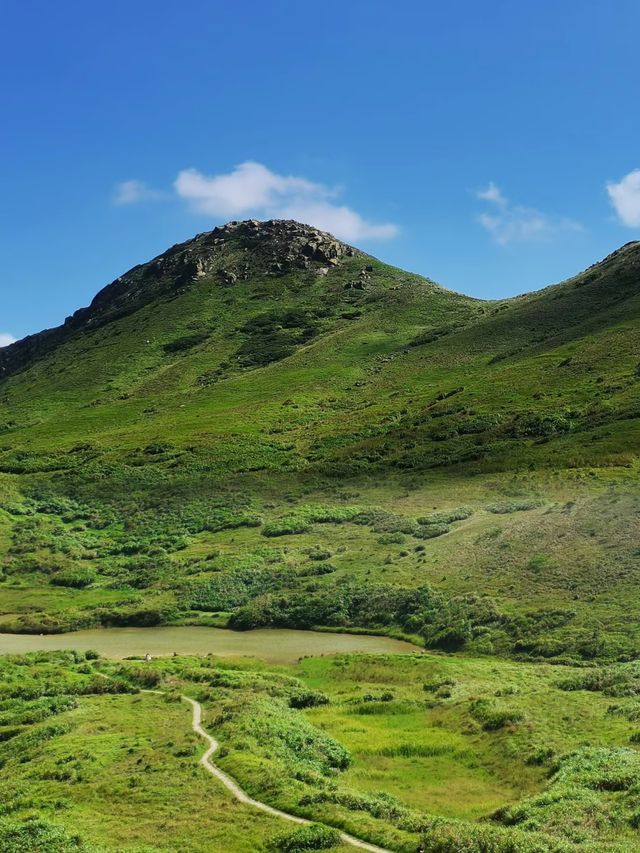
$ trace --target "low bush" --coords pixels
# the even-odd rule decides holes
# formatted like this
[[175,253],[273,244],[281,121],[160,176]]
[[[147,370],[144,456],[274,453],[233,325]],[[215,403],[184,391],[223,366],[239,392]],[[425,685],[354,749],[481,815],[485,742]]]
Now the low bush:
[[529,511],[540,507],[544,505],[543,501],[531,498],[530,499],[508,500],[503,500],[487,505],[486,510],[495,514],[507,514],[522,511]]
[[338,507],[315,505],[300,506],[295,512],[281,518],[265,524],[262,529],[262,535],[269,537],[276,537],[307,532],[313,524],[322,523],[329,523],[340,524],[358,519],[362,514],[362,508],[350,506]]
[[451,510],[447,510],[434,512],[426,516],[420,517],[417,520],[419,524],[424,525],[440,524],[447,525],[452,523],[470,518],[473,514],[473,510],[468,507],[459,507]]
[[258,560],[255,566],[249,565],[221,573],[209,580],[194,582],[189,588],[186,605],[191,609],[214,612],[228,611],[244,605],[256,596],[285,588],[294,582],[294,572],[286,570],[277,571]]
[[85,588],[91,585],[95,581],[96,573],[89,569],[73,569],[68,571],[58,572],[51,577],[51,582],[53,585],[79,589]]
[[480,723],[485,731],[495,731],[509,725],[513,725],[523,720],[523,714],[512,709],[496,707],[492,700],[480,698],[471,702],[470,709],[470,713],[475,720]]
[[428,524],[421,524],[420,528],[414,533],[414,536],[419,539],[429,539],[438,537],[447,534],[450,529],[448,525],[444,523],[432,523]]
[[303,796],[299,801],[300,806],[320,804],[335,804],[354,812],[365,812],[375,818],[386,821],[399,829],[412,833],[423,832],[432,827],[434,819],[415,810],[405,805],[391,795],[382,792],[369,794],[338,788],[331,789],[327,788]]
[[97,849],[87,844],[77,835],[70,835],[63,829],[39,818],[22,821],[0,819],[0,848],[3,853],[64,853],[98,853]]
[[478,825],[460,821],[440,820],[423,835],[423,849],[433,853],[569,853],[574,847],[549,835],[538,833],[532,833],[498,827]]
[[304,851],[325,850],[338,846],[341,842],[340,833],[335,829],[316,824],[312,824],[283,835],[278,836],[269,842],[269,849],[283,853],[306,853]]
[[182,352],[193,348],[208,339],[210,333],[207,331],[201,331],[182,336],[163,345],[164,353],[171,354]]

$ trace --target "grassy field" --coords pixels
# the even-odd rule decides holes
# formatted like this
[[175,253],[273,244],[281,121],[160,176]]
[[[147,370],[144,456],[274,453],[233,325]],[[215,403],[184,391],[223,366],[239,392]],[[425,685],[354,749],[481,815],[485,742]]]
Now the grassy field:
[[139,660],[114,663],[79,653],[54,652],[3,658],[0,709],[0,760],[5,778],[0,836],[61,828],[77,849],[139,851],[279,850],[277,839],[293,828],[236,801],[196,763],[205,746],[191,733],[190,711],[179,695],[191,695],[205,706],[204,724],[222,743],[218,761],[254,798],[402,853],[414,851],[422,839],[429,851],[632,851],[637,845],[640,803],[637,787],[640,753],[636,752],[640,674],[635,665],[589,668],[554,667],[448,655],[344,655],[303,659],[296,666],[269,668],[257,661],[170,657],[147,664]]
[[[70,724],[33,751],[9,717],[27,697],[7,696],[7,739],[0,742],[23,796],[6,820],[40,814],[55,825],[1,829],[18,851],[23,830],[42,850],[131,843],[143,849],[314,850],[323,838],[273,841],[275,822],[228,801],[197,768],[185,705],[147,694],[103,694],[95,685],[108,680],[134,690],[151,682],[198,697],[225,748],[219,762],[258,798],[408,853],[422,843],[432,853],[539,853],[636,850],[639,815],[634,662],[640,655],[638,448],[640,444],[640,243],[633,243],[560,285],[503,302],[483,302],[454,293],[294,223],[232,224],[183,244],[120,277],[62,325],[0,351],[0,630],[41,635],[101,626],[214,625],[246,630],[256,627],[319,628],[405,637],[435,653],[396,659],[350,657],[307,660],[290,670],[180,658],[154,664],[143,677],[113,663],[51,658],[56,677],[34,670],[36,696],[65,695],[68,668],[98,669],[102,677],[76,706],[55,715]],[[142,779],[118,745],[138,740],[152,757]],[[56,776],[63,751],[78,757],[81,785]],[[77,739],[95,741],[100,758],[84,755]],[[56,824],[86,840],[56,837]]]
[[[464,476],[460,474],[353,479],[347,484],[303,478],[245,476],[241,486],[199,481],[196,489],[189,475],[143,471],[152,481],[125,495],[92,496],[93,481],[71,499],[51,478],[4,476],[17,490],[3,501],[0,547],[4,553],[0,600],[3,630],[47,632],[99,625],[204,624],[255,626],[360,628],[421,638],[429,647],[463,647],[472,652],[512,654],[534,658],[613,659],[634,656],[639,646],[638,576],[639,506],[636,467]],[[450,644],[442,634],[444,611],[464,629]],[[422,590],[420,599],[410,600],[409,590]]]

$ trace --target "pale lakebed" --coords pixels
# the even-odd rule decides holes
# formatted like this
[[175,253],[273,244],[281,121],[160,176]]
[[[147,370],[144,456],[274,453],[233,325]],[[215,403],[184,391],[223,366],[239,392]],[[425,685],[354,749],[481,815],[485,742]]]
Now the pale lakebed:
[[63,634],[45,635],[33,635],[0,633],[0,654],[18,654],[42,650],[94,650],[104,657],[119,658],[149,654],[153,656],[164,656],[174,654],[211,654],[225,657],[250,656],[274,663],[288,664],[301,657],[342,653],[403,654],[419,652],[419,648],[406,642],[382,636],[360,635],[286,629],[260,629],[244,632],[237,632],[221,628],[186,626],[144,628],[97,628]]

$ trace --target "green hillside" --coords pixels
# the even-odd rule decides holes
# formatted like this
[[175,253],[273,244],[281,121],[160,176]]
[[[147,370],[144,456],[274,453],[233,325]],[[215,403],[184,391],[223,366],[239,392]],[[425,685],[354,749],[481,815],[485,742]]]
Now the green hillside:
[[315,229],[286,221],[232,223],[192,239],[117,279],[62,325],[0,351],[0,546],[3,562],[0,602],[5,631],[56,631],[91,625],[179,623],[361,628],[406,634],[434,647],[550,658],[625,657],[640,649],[637,542],[638,534],[637,452],[640,442],[640,243],[630,243],[573,279],[530,295],[487,303],[450,292],[426,279],[391,267]]
[[[120,853],[354,850],[338,830],[398,853],[602,853],[629,853],[639,848],[640,530],[640,243],[630,243],[577,277],[535,293],[493,303],[474,300],[387,265],[312,228],[291,222],[249,220],[202,234],[120,277],[63,324],[0,351],[0,632],[40,634],[103,626],[209,625],[234,628],[281,627],[389,634],[426,647],[406,654],[305,656],[294,633],[297,664],[175,655],[154,662],[101,660],[96,652],[39,652],[0,657],[0,847],[10,853]],[[191,729],[186,698],[202,703],[205,728],[221,740],[215,761],[255,799],[320,825],[296,828],[234,796],[197,765],[205,745]]]

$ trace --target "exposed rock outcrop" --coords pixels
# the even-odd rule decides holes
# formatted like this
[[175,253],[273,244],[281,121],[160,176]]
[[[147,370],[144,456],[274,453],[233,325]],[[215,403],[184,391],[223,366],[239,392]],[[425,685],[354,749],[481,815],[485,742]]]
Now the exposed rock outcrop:
[[0,378],[20,370],[24,365],[50,351],[74,333],[101,326],[118,317],[129,314],[151,301],[183,292],[207,278],[230,289],[239,281],[262,275],[279,276],[298,270],[310,270],[324,276],[344,258],[360,255],[359,251],[321,230],[292,220],[248,220],[231,222],[176,245],[147,263],[133,268],[101,290],[87,308],[82,308],[66,319],[62,326],[30,336],[0,351]]

